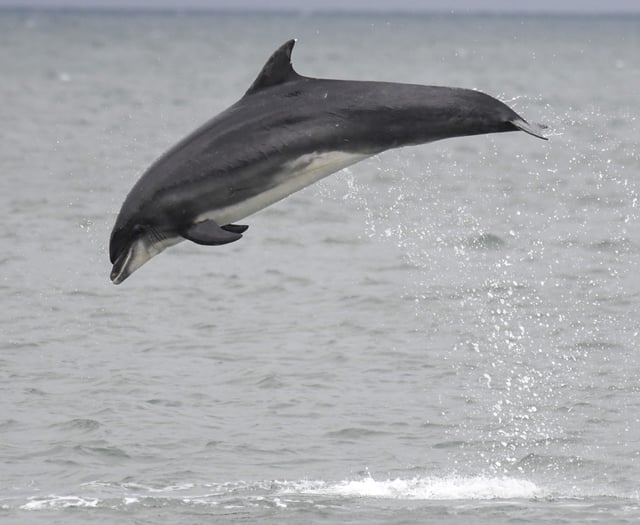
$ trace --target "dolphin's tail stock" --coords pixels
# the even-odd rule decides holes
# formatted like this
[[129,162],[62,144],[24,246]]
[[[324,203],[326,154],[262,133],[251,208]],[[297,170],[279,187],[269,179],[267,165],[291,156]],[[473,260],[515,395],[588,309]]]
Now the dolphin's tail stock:
[[519,117],[510,121],[515,127],[531,135],[544,140],[548,140],[548,138],[542,135],[543,131],[549,127],[543,124],[534,123],[530,123]]

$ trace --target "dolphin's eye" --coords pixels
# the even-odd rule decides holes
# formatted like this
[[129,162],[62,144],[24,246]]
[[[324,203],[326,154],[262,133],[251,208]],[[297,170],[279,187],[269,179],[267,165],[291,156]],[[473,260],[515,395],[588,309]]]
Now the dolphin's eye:
[[145,232],[146,228],[145,226],[138,224],[136,224],[132,229],[133,234],[135,235],[139,235]]

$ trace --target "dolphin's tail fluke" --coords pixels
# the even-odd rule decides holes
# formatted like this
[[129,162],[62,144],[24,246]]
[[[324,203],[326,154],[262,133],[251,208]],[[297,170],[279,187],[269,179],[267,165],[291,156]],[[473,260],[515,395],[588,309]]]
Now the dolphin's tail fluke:
[[542,134],[545,129],[547,129],[547,126],[542,124],[532,124],[528,122],[521,118],[516,118],[510,121],[515,127],[529,134],[544,140],[548,140],[549,139]]

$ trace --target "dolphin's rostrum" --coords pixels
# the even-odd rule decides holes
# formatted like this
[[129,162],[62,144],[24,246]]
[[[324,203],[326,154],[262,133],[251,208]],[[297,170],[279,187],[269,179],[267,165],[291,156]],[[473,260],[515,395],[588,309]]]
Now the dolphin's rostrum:
[[293,69],[290,58],[295,41],[291,39],[275,51],[247,92],[239,101],[179,142],[152,164],[128,193],[118,216],[110,238],[111,280],[118,285],[144,263],[168,247],[185,239],[204,245],[226,244],[240,239],[247,227],[234,223],[347,166],[388,149],[425,143],[451,137],[520,130],[541,138],[541,130],[527,122],[503,103],[481,92],[466,89],[396,83],[318,79],[301,76]]

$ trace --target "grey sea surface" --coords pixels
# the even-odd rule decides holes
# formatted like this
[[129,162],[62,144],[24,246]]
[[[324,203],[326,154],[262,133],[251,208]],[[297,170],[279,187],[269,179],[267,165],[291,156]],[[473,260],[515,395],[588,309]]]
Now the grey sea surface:
[[[0,12],[0,249],[0,523],[27,523],[636,523],[640,518],[640,264],[638,178],[640,171],[640,17],[362,16]],[[386,153],[356,165],[245,220],[251,227],[240,242],[218,248],[182,243],[152,260],[118,288],[109,282],[108,236],[122,201],[143,170],[171,144],[241,97],[275,47],[298,36],[293,62],[300,73],[312,76],[476,87],[503,100],[529,120],[548,124],[549,143],[520,132],[456,139]]]

